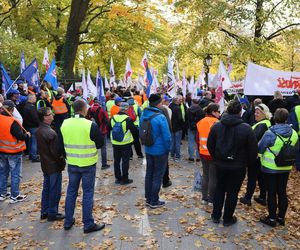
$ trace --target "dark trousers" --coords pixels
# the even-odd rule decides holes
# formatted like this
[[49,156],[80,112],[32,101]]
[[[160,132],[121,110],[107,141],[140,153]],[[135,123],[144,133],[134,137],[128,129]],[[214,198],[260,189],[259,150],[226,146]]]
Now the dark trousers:
[[[238,197],[238,193],[240,189],[246,173],[246,168],[234,169],[235,170],[223,169],[217,166],[216,170],[217,182],[214,198],[213,207],[213,211],[212,216],[217,219],[221,218],[223,206],[224,206],[224,210],[223,219],[225,223],[231,220],[233,216],[237,203]],[[225,199],[225,204],[223,203]]]
[[[288,206],[288,200],[286,190],[289,174],[289,173],[268,174],[266,173],[264,174],[267,193],[267,201],[269,216],[271,219],[275,219],[277,215],[277,207],[278,209],[278,217],[283,218],[285,218],[285,216]],[[278,202],[277,204],[277,200],[278,198]]]
[[[141,147],[140,139],[139,138],[139,134],[138,133],[134,135],[133,136],[134,142],[133,142],[136,153],[138,156],[142,156],[143,155]],[[132,150],[131,152],[131,156],[133,156]]]
[[255,191],[256,185],[256,181],[258,181],[258,184],[260,192],[259,198],[266,199],[266,193],[264,181],[264,177],[262,172],[261,171],[261,163],[259,157],[256,161],[255,166],[252,167],[247,169],[248,182],[247,183],[247,191],[245,195],[245,197],[247,200],[251,200],[253,195]]
[[168,184],[170,180],[169,175],[169,165],[168,160],[167,158],[167,163],[165,172],[163,176],[163,185],[164,185]]
[[48,214],[49,217],[54,217],[57,215],[58,211],[59,202],[61,197],[62,177],[62,173],[60,172],[55,172],[57,173],[48,174],[44,174],[43,188],[42,192],[41,205],[41,214]]
[[[124,181],[128,180],[128,174],[129,166],[129,162],[132,150],[131,148],[131,144],[126,144],[128,145],[113,145],[114,168],[114,170],[115,178],[120,181],[122,180]],[[122,162],[122,167],[121,164],[121,160]]]

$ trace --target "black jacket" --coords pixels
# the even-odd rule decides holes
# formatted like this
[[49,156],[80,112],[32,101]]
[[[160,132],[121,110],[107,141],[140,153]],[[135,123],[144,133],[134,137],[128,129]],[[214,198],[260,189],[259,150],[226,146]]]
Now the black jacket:
[[188,128],[191,130],[196,130],[196,125],[199,121],[205,117],[205,114],[201,107],[197,104],[192,104],[190,108],[187,109],[187,120]]
[[173,103],[172,102],[169,106],[169,107],[172,111],[171,123],[172,127],[172,132],[176,132],[184,129],[185,122],[184,121],[180,107],[180,105]]
[[[217,167],[221,168],[232,169],[244,168],[249,167],[253,167],[258,154],[258,150],[257,141],[254,133],[251,127],[247,124],[243,122],[242,118],[236,115],[224,114],[221,119],[221,121],[215,124],[212,128],[209,135],[207,145],[209,151]],[[231,152],[233,156],[231,160],[225,160],[222,156],[225,152]]]
[[207,104],[213,103],[213,100],[206,98],[208,97],[203,97],[203,98],[200,102],[200,107],[203,108],[207,107],[209,105]]
[[23,112],[23,123],[25,128],[36,128],[38,127],[40,122],[39,121],[37,110],[35,104],[28,102],[26,102]]

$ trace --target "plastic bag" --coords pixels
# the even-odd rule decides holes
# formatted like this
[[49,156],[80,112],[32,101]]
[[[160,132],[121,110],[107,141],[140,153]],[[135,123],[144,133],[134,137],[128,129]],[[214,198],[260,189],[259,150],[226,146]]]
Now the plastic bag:
[[194,192],[201,192],[202,188],[202,178],[200,170],[198,169],[199,170],[195,170],[194,178],[193,189]]

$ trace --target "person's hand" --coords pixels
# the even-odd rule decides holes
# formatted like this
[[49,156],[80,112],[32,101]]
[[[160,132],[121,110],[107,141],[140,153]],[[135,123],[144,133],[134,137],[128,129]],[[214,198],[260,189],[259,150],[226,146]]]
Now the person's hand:
[[26,134],[30,137],[31,137],[31,133],[30,132],[26,132]]

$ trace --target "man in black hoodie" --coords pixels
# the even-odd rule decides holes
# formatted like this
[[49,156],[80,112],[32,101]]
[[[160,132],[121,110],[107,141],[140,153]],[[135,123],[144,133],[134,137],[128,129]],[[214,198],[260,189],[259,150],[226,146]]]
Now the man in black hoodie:
[[221,218],[224,201],[225,200],[223,219],[223,226],[229,226],[237,222],[237,218],[233,216],[238,198],[238,193],[245,177],[246,169],[248,167],[253,167],[258,154],[257,141],[254,132],[248,124],[244,123],[241,117],[242,106],[238,101],[234,100],[228,104],[227,112],[222,116],[221,121],[215,124],[212,128],[208,138],[207,147],[216,165],[217,183],[213,205],[213,212],[211,216],[214,223],[219,223]]

